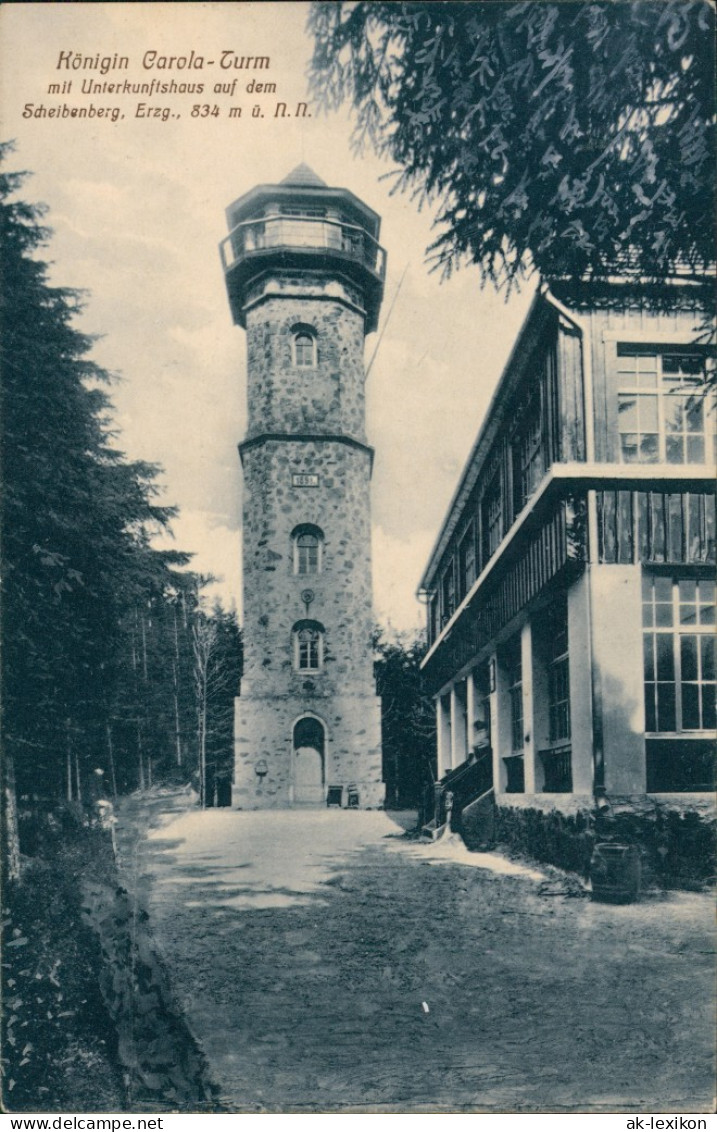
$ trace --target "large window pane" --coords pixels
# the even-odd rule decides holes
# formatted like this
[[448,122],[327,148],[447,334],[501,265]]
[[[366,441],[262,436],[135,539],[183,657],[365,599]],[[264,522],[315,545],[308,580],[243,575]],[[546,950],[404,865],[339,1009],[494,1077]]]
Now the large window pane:
[[683,729],[688,729],[696,730],[700,729],[699,692],[699,687],[696,683],[692,684],[682,683],[682,723]]
[[697,636],[683,634],[680,638],[680,652],[681,674],[683,680],[697,680],[698,676],[698,661]]
[[671,683],[657,684],[658,718],[658,731],[671,731],[676,730],[675,693],[675,686]]
[[716,587],[714,581],[710,580],[700,580],[698,589],[699,615],[700,624],[704,626],[714,626],[715,622],[715,593]]
[[657,602],[655,606],[655,622],[658,627],[671,627],[673,623],[673,609],[671,604]]
[[685,462],[684,455],[685,450],[684,439],[681,435],[668,435],[666,438],[666,462],[672,464],[681,464]]
[[671,578],[663,575],[659,575],[654,578],[654,589],[655,599],[659,602],[665,602],[670,603],[672,599],[673,583]]
[[637,398],[632,396],[621,395],[618,402],[619,424],[621,432],[626,433],[636,432],[638,423],[637,402]]
[[511,719],[511,749],[513,753],[517,753],[521,752],[523,748],[522,695],[522,688],[519,686],[515,686],[510,689]]
[[689,602],[692,603],[697,600],[697,582],[693,579],[681,579],[678,583],[679,602],[685,603]]
[[707,684],[702,687],[702,727],[706,730],[714,730],[717,725],[716,720],[715,684]]
[[663,406],[665,426],[668,432],[677,433],[682,432],[683,422],[684,397],[672,395],[665,396],[663,400]]
[[693,626],[697,624],[697,609],[696,605],[684,605],[680,604],[680,624],[686,626]]
[[657,434],[659,432],[658,423],[658,401],[656,396],[648,396],[642,395],[639,399],[638,407],[639,411],[640,431],[644,432]]
[[637,435],[632,433],[621,436],[621,462],[626,464],[631,463],[637,463],[639,459],[637,440]]
[[659,454],[659,439],[657,435],[645,434],[641,436],[640,447],[640,462],[645,463],[653,463],[658,462]]
[[657,675],[658,680],[667,681],[672,681],[674,678],[674,662],[673,639],[671,634],[658,634],[655,639],[656,643]]
[[[713,629],[715,584],[712,580],[676,579],[663,575],[648,576],[643,575],[643,651],[645,706],[645,726],[648,733],[679,733],[683,731],[709,731],[715,728],[715,639]],[[671,608],[680,611],[676,626],[665,624],[671,620]],[[654,627],[648,624],[654,611]]]
[[489,560],[502,540],[503,533],[502,500],[502,488],[500,474],[496,472],[484,495],[482,502],[483,546],[483,566]]
[[705,459],[705,455],[704,440],[702,436],[687,436],[687,458],[686,462],[689,464],[700,463],[704,463]]
[[656,685],[650,682],[645,684],[645,724],[647,732],[655,732],[659,729],[657,728],[656,707]]
[[700,395],[694,394],[687,399],[685,407],[685,420],[687,431],[693,433],[702,432],[704,427],[704,401]]
[[707,440],[714,432],[714,413],[710,410],[711,396],[704,389],[704,358],[700,353],[644,352],[628,345],[619,345],[618,350],[618,374],[619,386],[617,402],[620,458],[623,463],[664,461],[671,464],[703,463],[706,457]]

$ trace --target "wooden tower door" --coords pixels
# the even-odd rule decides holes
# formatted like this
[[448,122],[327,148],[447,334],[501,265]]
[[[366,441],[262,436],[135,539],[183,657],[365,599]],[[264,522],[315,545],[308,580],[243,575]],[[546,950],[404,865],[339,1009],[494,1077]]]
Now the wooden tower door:
[[304,717],[297,722],[294,728],[293,742],[294,756],[294,802],[306,804],[323,804],[325,797],[325,730],[321,721],[313,717]]

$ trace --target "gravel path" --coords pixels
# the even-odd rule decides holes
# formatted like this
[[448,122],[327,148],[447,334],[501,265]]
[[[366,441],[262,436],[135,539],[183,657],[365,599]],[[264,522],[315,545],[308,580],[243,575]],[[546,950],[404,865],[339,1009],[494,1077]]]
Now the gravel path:
[[141,893],[191,1027],[203,1048],[229,1111],[431,1111],[599,1111],[712,1112],[714,1069],[714,939],[710,897],[674,892],[626,906],[595,905],[555,870],[520,867],[496,854],[471,854],[459,843],[425,845],[405,839],[401,814],[310,809],[285,812],[179,811],[186,798],[128,799],[119,815],[125,879]]

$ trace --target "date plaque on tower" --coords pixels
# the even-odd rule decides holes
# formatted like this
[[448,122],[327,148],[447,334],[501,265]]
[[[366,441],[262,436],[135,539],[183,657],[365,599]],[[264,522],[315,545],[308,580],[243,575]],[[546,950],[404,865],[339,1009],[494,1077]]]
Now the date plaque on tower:
[[298,473],[294,473],[292,476],[292,486],[297,487],[319,487],[319,478],[318,474]]

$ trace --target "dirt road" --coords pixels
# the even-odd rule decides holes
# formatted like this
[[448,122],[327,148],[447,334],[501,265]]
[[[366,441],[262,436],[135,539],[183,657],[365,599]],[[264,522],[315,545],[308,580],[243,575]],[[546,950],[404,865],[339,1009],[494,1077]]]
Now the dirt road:
[[595,905],[556,872],[520,867],[494,854],[470,854],[459,844],[422,845],[405,839],[398,814],[330,810],[252,813],[228,811],[177,812],[177,800],[168,798],[149,836],[136,838],[150,810],[131,799],[122,812],[125,877],[140,891],[191,1027],[205,1051],[226,1108],[232,1111],[601,1111],[700,1112],[712,1109],[715,950],[710,897],[676,892],[626,906]]

